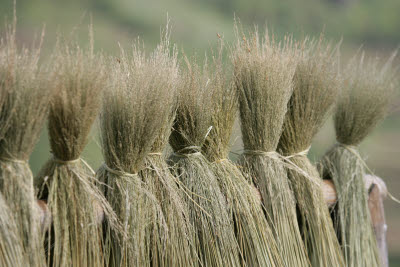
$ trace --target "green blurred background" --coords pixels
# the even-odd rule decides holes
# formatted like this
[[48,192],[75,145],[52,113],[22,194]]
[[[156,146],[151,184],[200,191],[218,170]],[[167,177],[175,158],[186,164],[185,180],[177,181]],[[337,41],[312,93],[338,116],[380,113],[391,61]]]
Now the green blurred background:
[[[149,50],[154,48],[160,37],[160,31],[167,20],[167,15],[171,20],[172,30],[172,41],[177,43],[179,48],[184,50],[186,54],[204,55],[206,51],[217,43],[217,33],[223,36],[226,42],[233,41],[233,30],[234,16],[240,19],[245,28],[259,25],[260,31],[266,25],[278,35],[289,32],[298,37],[305,35],[317,36],[321,31],[325,31],[326,36],[338,42],[343,37],[342,53],[344,63],[361,45],[370,55],[384,58],[400,45],[400,0],[174,0],[19,0],[17,4],[18,24],[18,42],[30,44],[45,24],[46,35],[43,53],[49,55],[54,45],[57,33],[66,35],[74,31],[83,45],[88,43],[87,26],[89,22],[89,14],[92,15],[95,35],[95,48],[112,55],[118,54],[118,43],[126,47],[139,36]],[[393,101],[392,113],[362,144],[360,148],[368,163],[375,173],[386,181],[389,190],[394,196],[400,197],[400,102],[397,96]],[[386,199],[385,204],[388,227],[388,240],[391,266],[400,266],[400,204]],[[329,120],[313,142],[310,158],[316,161],[335,141],[332,124]],[[34,174],[38,171],[50,154],[45,128],[30,161]],[[94,130],[83,156],[95,169],[102,162],[100,146]],[[0,0],[0,18],[11,18],[13,5],[11,0]],[[4,36],[4,26],[0,31],[0,36]],[[240,140],[233,147],[239,147]],[[239,136],[238,129],[234,135]]]

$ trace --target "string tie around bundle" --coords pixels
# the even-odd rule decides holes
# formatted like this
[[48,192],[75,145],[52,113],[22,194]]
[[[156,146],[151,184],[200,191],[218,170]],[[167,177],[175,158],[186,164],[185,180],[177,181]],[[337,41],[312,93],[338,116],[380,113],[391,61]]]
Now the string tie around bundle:
[[278,160],[282,158],[282,157],[278,152],[274,151],[270,151],[254,150],[244,150],[243,153],[244,155],[251,156],[264,156],[268,157],[272,159]]
[[283,157],[287,160],[291,158],[302,156],[306,156],[305,157],[307,156],[309,151],[311,147],[310,145],[308,148],[302,151]]
[[[347,145],[339,142],[335,145],[342,147],[346,149],[357,157],[360,162],[371,175],[375,175],[376,176],[372,170],[369,167],[358,151],[356,146],[352,145]],[[388,193],[389,198],[396,202],[400,204],[400,200],[394,196],[387,190],[387,195]]]
[[148,153],[148,156],[161,156],[164,154],[161,152],[152,152]]
[[355,154],[360,154],[357,151],[357,146],[353,145],[348,145],[343,143],[338,142],[335,146],[337,146],[342,147],[346,149],[352,153]]
[[28,162],[28,160],[22,160],[13,158],[5,157],[0,157],[0,161],[15,163],[22,164],[28,164],[26,165],[30,164]]
[[181,157],[197,156],[201,155],[201,147],[197,146],[187,146],[189,147],[185,147],[173,153],[174,156]]
[[114,174],[118,176],[122,176],[136,178],[138,175],[138,173],[130,173],[119,170],[116,170],[111,168],[104,162],[102,166],[110,173]]
[[55,156],[53,156],[52,160],[57,163],[60,164],[65,165],[69,164],[73,164],[77,163],[81,161],[81,158],[78,157],[77,159],[67,160],[62,160],[58,158]]

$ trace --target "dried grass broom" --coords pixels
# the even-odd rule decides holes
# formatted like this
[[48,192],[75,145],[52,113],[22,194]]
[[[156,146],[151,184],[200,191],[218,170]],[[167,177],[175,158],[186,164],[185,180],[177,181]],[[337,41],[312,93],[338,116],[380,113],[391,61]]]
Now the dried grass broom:
[[[168,50],[170,49],[168,27],[166,34],[156,53],[155,57],[157,58],[159,67],[164,69],[165,75],[165,79],[164,88],[158,92],[162,95],[164,100],[162,104],[156,107],[159,114],[163,114],[157,129],[157,136],[148,154],[145,159],[144,167],[139,173],[147,190],[156,197],[160,205],[163,217],[159,218],[158,212],[152,215],[153,221],[149,232],[146,236],[147,241],[144,243],[151,245],[147,248],[152,254],[152,266],[191,266],[196,265],[196,253],[191,240],[193,229],[190,223],[187,209],[182,198],[183,191],[178,186],[175,178],[170,171],[170,169],[165,160],[163,152],[168,142],[176,112],[177,88],[179,70],[177,62],[177,55],[175,47],[170,57]],[[164,219],[168,229],[167,236],[160,235],[163,231],[159,226],[166,227],[156,221]]]
[[333,105],[339,92],[340,84],[338,73],[338,47],[324,44],[323,38],[318,40],[304,40],[301,45],[298,62],[294,78],[294,90],[288,105],[288,109],[284,122],[282,134],[279,141],[278,148],[297,168],[287,168],[288,177],[296,200],[298,212],[298,220],[303,238],[312,266],[344,266],[343,257],[321,189],[321,180],[317,170],[307,158],[307,154],[313,137],[322,125]]
[[116,217],[98,187],[95,178],[95,173],[90,167],[80,156],[87,142],[91,127],[100,110],[102,92],[106,85],[106,74],[102,57],[93,53],[93,46],[87,50],[69,45],[57,45],[55,54],[52,59],[53,63],[53,70],[49,87],[58,93],[51,99],[50,110],[48,120],[48,129],[51,151],[53,155],[44,165],[35,179],[35,186],[39,190],[38,195],[39,199],[46,200],[52,216],[52,229],[46,233],[46,247],[49,266],[104,266],[104,259],[101,247],[102,238],[101,221],[103,214],[116,225]]
[[233,54],[233,58],[236,88],[239,96],[242,137],[245,151],[239,160],[242,172],[251,178],[256,185],[261,194],[263,202],[269,221],[274,227],[274,232],[280,252],[286,266],[308,266],[309,262],[296,220],[296,207],[293,194],[289,185],[282,157],[276,152],[288,103],[293,89],[293,78],[296,65],[296,55],[291,48],[291,38],[279,43],[270,38],[267,32],[261,44],[257,32],[247,40],[243,33],[243,41],[239,40]]
[[240,266],[243,258],[239,254],[239,248],[235,237],[233,224],[226,208],[227,203],[221,191],[211,165],[201,153],[201,148],[210,129],[212,109],[211,103],[212,91],[210,86],[215,82],[206,64],[203,69],[195,63],[190,63],[186,57],[187,69],[184,71],[180,87],[177,115],[169,141],[174,151],[168,160],[174,169],[175,173],[179,178],[181,186],[187,190],[185,200],[189,210],[189,218],[195,229],[194,243],[200,258],[200,266]]
[[220,186],[222,192],[227,200],[228,213],[234,223],[236,237],[242,254],[248,266],[282,266],[283,262],[273,234],[270,226],[265,217],[261,202],[252,184],[242,174],[235,164],[228,159],[229,147],[229,142],[238,110],[238,94],[222,62],[222,41],[218,56],[214,56],[213,65],[213,77],[210,86],[213,94],[212,99],[212,116],[211,124],[213,127],[209,134],[203,147],[205,157],[212,163],[212,167]]
[[32,173],[28,163],[29,157],[38,139],[48,111],[48,104],[53,92],[46,87],[46,78],[44,68],[40,68],[38,63],[40,55],[40,49],[43,38],[43,32],[38,48],[27,49],[23,48],[18,51],[15,38],[16,30],[16,17],[14,13],[14,24],[6,29],[6,38],[1,40],[0,84],[2,95],[3,106],[0,111],[0,133],[2,137],[0,141],[0,189],[7,204],[12,213],[18,232],[18,240],[22,242],[23,248],[23,257],[22,262],[30,266],[45,266],[45,259],[41,244],[41,237],[39,221],[39,211],[35,199]]
[[[191,249],[186,247],[180,255],[174,255],[176,247],[162,251],[163,245],[171,241],[185,242],[185,236],[175,237],[180,239],[168,240],[168,219],[164,215],[162,206],[150,181],[143,181],[138,173],[146,167],[145,159],[152,150],[152,146],[160,134],[161,128],[165,126],[169,118],[171,109],[171,95],[176,78],[176,58],[168,53],[168,48],[162,42],[152,54],[146,55],[138,45],[134,45],[132,55],[126,55],[122,48],[120,58],[112,63],[108,88],[105,97],[100,119],[102,145],[105,162],[97,172],[100,181],[105,181],[104,187],[106,196],[124,226],[124,235],[108,229],[105,247],[110,266],[149,266],[175,264],[184,264],[190,261],[186,254]],[[183,244],[168,244],[179,247]],[[176,228],[170,231],[178,231]]]
[[365,189],[363,177],[368,172],[368,168],[359,153],[357,147],[383,118],[386,115],[395,84],[395,73],[391,68],[394,57],[393,55],[383,67],[379,67],[379,61],[373,59],[364,61],[364,53],[360,57],[356,57],[352,60],[343,73],[344,79],[343,91],[339,98],[334,116],[334,124],[338,143],[331,148],[322,158],[319,166],[323,179],[332,179],[335,185],[338,199],[335,209],[334,224],[340,241],[347,266],[381,266],[374,232],[368,208],[368,193]]
[[[23,255],[23,247],[22,240],[19,239],[19,231],[16,223],[15,223],[13,215],[1,193],[0,194],[0,208],[1,212],[0,219],[0,266],[12,266],[10,265],[22,266],[24,258]],[[9,48],[15,48],[15,46],[9,47],[5,41],[1,39],[0,44],[0,117],[0,121],[2,125],[0,128],[0,140],[2,140],[5,132],[8,128],[8,124],[9,116],[3,118],[3,114],[5,115],[10,108],[3,104],[13,104],[6,100],[10,94],[9,90],[12,89],[9,83],[10,81],[10,66],[8,60],[10,59]]]

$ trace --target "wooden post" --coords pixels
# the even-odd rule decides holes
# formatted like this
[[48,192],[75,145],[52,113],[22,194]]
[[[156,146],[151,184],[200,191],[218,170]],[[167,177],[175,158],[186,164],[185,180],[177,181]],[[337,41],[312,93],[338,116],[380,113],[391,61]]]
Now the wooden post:
[[[385,184],[382,179],[376,176],[370,175],[365,175],[364,180],[366,189],[369,195],[368,204],[370,212],[372,224],[374,229],[380,256],[383,267],[388,267],[388,251],[386,237],[387,226],[385,220],[383,200],[387,197],[387,189]],[[335,204],[337,200],[337,196],[333,182],[330,180],[324,180],[322,185],[322,189],[324,196],[326,202],[329,207]]]

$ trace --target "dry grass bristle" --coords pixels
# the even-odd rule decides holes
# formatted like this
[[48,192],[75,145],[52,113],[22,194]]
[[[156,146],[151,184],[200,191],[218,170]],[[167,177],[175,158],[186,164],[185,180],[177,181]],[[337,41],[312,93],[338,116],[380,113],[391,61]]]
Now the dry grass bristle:
[[395,54],[381,67],[376,59],[365,60],[363,52],[361,56],[353,58],[343,73],[344,79],[343,91],[339,98],[334,117],[334,122],[338,144],[334,145],[322,158],[319,165],[322,177],[326,179],[333,179],[338,197],[338,202],[335,208],[334,219],[334,224],[340,241],[347,266],[359,266],[363,265],[376,266],[381,265],[374,231],[372,225],[368,205],[368,195],[364,183],[364,177],[368,171],[364,162],[356,147],[373,129],[384,117],[388,110],[391,97],[396,84],[395,72],[391,67]]
[[353,58],[343,73],[343,91],[336,106],[334,117],[334,123],[338,142],[348,145],[358,145],[376,126],[385,116],[389,110],[389,105],[395,89],[399,84],[399,80],[397,77],[398,72],[392,67],[393,61],[397,53],[394,53],[382,67],[379,59],[365,59],[363,52],[361,56]]
[[0,165],[0,187],[9,209],[13,211],[14,218],[18,232],[18,239],[23,243],[23,261],[32,266],[44,266],[45,262],[44,256],[41,246],[39,219],[34,194],[32,174],[27,161],[37,141],[48,111],[48,103],[53,91],[47,89],[45,71],[38,65],[43,34],[39,44],[31,48],[25,48],[17,49],[15,36],[16,32],[16,20],[14,15],[14,24],[7,27],[5,38],[1,40],[0,84],[3,104],[0,111]]
[[0,194],[0,208],[1,212],[0,221],[0,266],[22,266],[28,264],[24,260],[23,251],[23,247],[22,240],[19,239],[18,227],[14,220],[12,213],[7,204],[1,193]]
[[300,45],[299,58],[294,77],[294,90],[288,105],[288,110],[286,114],[281,137],[278,146],[279,151],[285,155],[289,155],[291,164],[297,168],[287,168],[288,177],[297,202],[298,220],[305,246],[308,251],[310,261],[312,266],[342,266],[344,263],[338,240],[337,240],[327,206],[324,201],[321,189],[321,180],[316,169],[305,155],[311,144],[312,139],[324,122],[335,101],[340,89],[340,82],[337,65],[338,61],[338,48],[325,43],[322,37],[318,40],[311,40],[305,39]]
[[238,109],[238,94],[231,78],[230,67],[227,71],[222,61],[223,45],[221,40],[221,46],[218,52],[213,58],[213,76],[211,86],[212,92],[213,90],[211,124],[213,127],[206,139],[203,149],[204,155],[212,164],[212,168],[217,179],[222,192],[226,198],[227,203],[228,213],[234,223],[235,232],[238,243],[245,262],[249,266],[282,266],[283,262],[281,257],[270,226],[266,219],[262,208],[262,204],[251,183],[245,178],[237,167],[228,159],[229,147],[229,142]]
[[159,251],[168,240],[168,225],[161,205],[153,189],[137,174],[146,167],[145,158],[152,150],[152,146],[160,134],[160,130],[168,122],[174,95],[170,95],[177,80],[176,55],[171,53],[167,37],[151,54],[146,55],[138,44],[133,46],[131,55],[127,55],[122,48],[119,58],[111,63],[108,89],[105,95],[100,122],[102,145],[105,164],[99,169],[97,174],[100,180],[106,183],[105,190],[106,196],[123,224],[126,237],[122,237],[119,243],[113,239],[120,234],[108,229],[106,251],[111,265],[124,266],[149,266],[161,264],[169,257],[165,264],[172,261],[183,262],[188,258],[171,257],[170,252]]
[[320,40],[312,40],[306,39],[300,44],[299,51],[299,58],[294,77],[294,90],[288,105],[288,111],[284,123],[282,135],[279,144],[279,150],[288,155],[294,154],[308,149],[314,136],[322,126],[332,109],[337,97],[340,92],[341,81],[339,76],[338,59],[339,51],[337,46],[327,45],[322,36]]
[[279,251],[285,265],[292,266],[309,266],[308,260],[297,223],[294,197],[289,186],[283,162],[280,157],[275,151],[282,131],[282,126],[287,109],[287,105],[293,89],[293,78],[297,61],[297,54],[292,48],[294,44],[291,37],[286,36],[283,41],[277,41],[274,36],[266,32],[262,39],[258,35],[257,31],[249,36],[236,30],[237,43],[232,55],[232,59],[234,64],[235,82],[239,98],[240,121],[245,153],[240,157],[239,162],[242,172],[254,182],[261,194],[264,207],[266,210],[268,222],[273,226],[273,230]]
[[211,70],[206,62],[202,68],[195,62],[190,62],[186,57],[186,65],[180,86],[177,114],[169,141],[175,153],[170,157],[170,161],[181,184],[187,191],[185,195],[185,202],[189,211],[189,218],[195,229],[194,241],[200,260],[199,264],[207,266],[238,266],[241,262],[238,245],[234,233],[234,228],[230,217],[227,212],[225,198],[221,191],[217,180],[210,164],[201,153],[201,148],[207,136],[212,130],[211,126],[212,102],[212,90],[211,85],[216,82]]
[[[176,178],[172,175],[164,157],[163,153],[168,142],[175,116],[177,95],[177,87],[179,71],[177,60],[177,52],[174,46],[171,54],[167,51],[172,47],[169,43],[169,35],[167,27],[166,35],[159,48],[161,53],[169,54],[169,63],[165,66],[165,70],[169,75],[169,79],[165,82],[164,87],[159,92],[164,99],[163,104],[156,107],[164,119],[158,126],[156,139],[152,145],[150,152],[146,157],[144,167],[139,174],[147,190],[158,199],[162,213],[162,218],[158,217],[158,213],[151,214],[152,221],[148,227],[145,244],[148,244],[148,250],[152,255],[152,266],[195,266],[197,261],[192,239],[193,229],[190,223],[188,213],[182,197],[183,189],[178,186],[176,182]],[[159,222],[164,220],[168,230],[166,235],[162,234],[165,226]]]
[[48,120],[48,130],[52,156],[41,169],[35,180],[35,184],[39,192],[39,198],[46,200],[52,216],[53,227],[46,235],[47,258],[50,266],[100,266],[105,264],[101,246],[102,238],[101,225],[98,217],[105,216],[116,226],[116,217],[111,208],[98,188],[94,171],[79,157],[87,142],[91,127],[100,109],[102,92],[106,86],[106,73],[102,56],[93,54],[92,47],[83,50],[76,45],[62,45],[58,44],[52,60],[53,65],[49,87],[58,93],[51,99],[50,110]]

